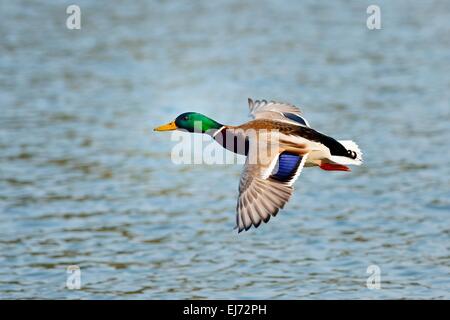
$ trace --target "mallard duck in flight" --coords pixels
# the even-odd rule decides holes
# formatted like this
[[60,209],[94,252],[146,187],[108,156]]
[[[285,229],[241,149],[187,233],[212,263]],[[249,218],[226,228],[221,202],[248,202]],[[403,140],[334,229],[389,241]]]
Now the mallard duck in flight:
[[298,108],[291,104],[262,100],[248,100],[250,116],[254,119],[239,126],[224,125],[199,113],[189,112],[181,114],[172,122],[154,129],[156,131],[183,130],[190,132],[208,134],[225,148],[233,152],[247,156],[245,166],[240,179],[237,205],[236,226],[239,232],[250,229],[252,225],[257,228],[264,220],[265,224],[281,210],[292,195],[294,183],[300,174],[303,167],[318,167],[324,170],[333,171],[350,171],[349,165],[360,165],[362,161],[362,153],[356,143],[350,140],[340,141],[314,130],[304,118]]

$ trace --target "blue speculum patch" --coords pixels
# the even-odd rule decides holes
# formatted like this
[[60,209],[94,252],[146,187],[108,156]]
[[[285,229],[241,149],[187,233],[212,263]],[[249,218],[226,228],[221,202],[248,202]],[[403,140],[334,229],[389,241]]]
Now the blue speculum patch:
[[307,125],[306,121],[301,117],[292,113],[283,113],[285,117],[286,117],[291,120],[295,121],[304,125]]
[[279,155],[278,162],[274,170],[275,174],[270,177],[282,181],[289,181],[295,174],[302,159],[302,157],[298,155],[286,152]]

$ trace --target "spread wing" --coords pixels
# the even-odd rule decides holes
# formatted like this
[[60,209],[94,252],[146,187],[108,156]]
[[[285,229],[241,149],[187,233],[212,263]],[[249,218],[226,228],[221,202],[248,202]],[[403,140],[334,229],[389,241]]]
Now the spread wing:
[[275,101],[258,100],[254,101],[249,98],[248,101],[250,111],[250,115],[255,119],[268,119],[288,122],[293,123],[299,125],[309,126],[308,122],[301,115],[301,110],[292,104],[275,102]]
[[304,165],[307,155],[301,156],[284,152],[280,154],[276,154],[267,166],[263,166],[259,164],[252,164],[248,162],[252,157],[249,155],[242,173],[239,186],[239,195],[237,205],[236,226],[239,232],[249,229],[252,225],[256,228],[260,225],[263,220],[266,224],[269,221],[271,216],[276,216],[279,210],[283,208],[286,202],[290,199],[293,189],[292,185],[298,177]]

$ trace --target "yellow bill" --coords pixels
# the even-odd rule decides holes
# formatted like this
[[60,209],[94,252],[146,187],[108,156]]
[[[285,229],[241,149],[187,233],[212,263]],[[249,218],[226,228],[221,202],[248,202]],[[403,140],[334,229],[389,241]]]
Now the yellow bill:
[[176,130],[178,128],[174,121],[167,124],[154,128],[154,131],[169,131]]

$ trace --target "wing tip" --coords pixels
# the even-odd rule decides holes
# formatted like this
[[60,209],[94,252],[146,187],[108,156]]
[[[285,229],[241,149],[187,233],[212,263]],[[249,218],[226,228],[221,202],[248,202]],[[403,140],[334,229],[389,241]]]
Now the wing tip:
[[265,218],[261,218],[258,223],[254,223],[253,221],[247,226],[244,225],[241,227],[237,225],[234,226],[233,230],[237,230],[238,235],[244,231],[246,232],[251,229],[252,229],[252,226],[256,229],[263,224],[262,223],[263,221],[265,225],[266,224],[270,221],[271,217],[276,217],[276,216],[281,208],[277,208],[275,211],[270,214]]

